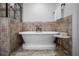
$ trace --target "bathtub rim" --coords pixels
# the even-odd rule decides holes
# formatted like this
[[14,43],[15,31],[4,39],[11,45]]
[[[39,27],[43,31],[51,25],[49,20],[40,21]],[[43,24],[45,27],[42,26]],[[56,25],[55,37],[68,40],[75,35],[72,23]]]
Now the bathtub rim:
[[19,34],[55,34],[53,35],[58,34],[60,34],[60,32],[52,31],[43,31],[39,32],[38,30],[38,32],[34,31],[22,31],[24,32],[19,32]]

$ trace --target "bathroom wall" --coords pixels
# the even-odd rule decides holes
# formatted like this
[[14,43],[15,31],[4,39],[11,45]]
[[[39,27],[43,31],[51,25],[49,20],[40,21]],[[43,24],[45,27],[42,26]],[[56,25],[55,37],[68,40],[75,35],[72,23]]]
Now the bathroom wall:
[[72,25],[72,27],[73,25],[72,30],[73,28],[72,33],[73,31],[72,36],[73,41],[72,39],[72,41],[73,45],[72,43],[72,48],[73,54],[72,52],[73,56],[79,56],[79,3],[74,3],[73,6],[73,12]]
[[56,3],[57,7],[55,11],[55,19],[54,17],[55,21],[61,18],[61,4],[57,4]]
[[10,21],[10,49],[11,51],[9,52],[13,52],[14,51],[21,46],[22,40],[20,35],[19,34],[19,33],[22,29],[22,22],[21,24],[20,20],[14,19]]
[[72,15],[73,11],[73,7],[72,3],[66,3],[65,7],[64,8],[64,17],[71,15]]
[[8,18],[0,18],[0,55],[9,55],[10,51],[10,32],[9,25],[10,19]]
[[64,53],[65,51],[66,55],[72,55],[72,16],[68,16],[66,17],[62,18],[64,19],[58,19],[57,22],[57,26],[56,31],[60,32],[64,32],[69,33],[67,34],[71,37],[68,39],[64,39],[64,44],[63,44],[65,48]]
[[57,24],[55,25],[57,25],[56,30],[60,32],[64,32],[69,33],[67,34],[71,36],[72,34],[72,16],[66,16],[68,17],[61,18],[56,21]]
[[33,22],[38,21],[44,21],[42,22],[49,21],[56,21],[54,20],[54,16],[53,12],[55,11],[56,7],[56,3],[49,3],[51,4],[47,3],[26,3],[28,4],[23,4],[23,16],[22,14],[23,18],[22,17],[23,21],[24,22],[29,21]]
[[[64,9],[64,17],[66,17],[70,15],[72,15],[73,11],[73,8],[72,3],[66,3]],[[55,20],[57,20],[61,18],[61,4],[57,4],[57,7],[55,11]]]
[[5,16],[6,10],[5,12],[6,8],[5,10],[6,7],[6,4],[4,3],[0,3],[0,17],[5,17],[6,15]]
[[36,31],[36,25],[40,25],[41,30],[44,31],[55,31],[56,29],[56,23],[54,22],[23,22],[22,28],[23,26],[22,30],[25,31]]
[[72,55],[72,16],[69,16],[73,14],[73,5],[70,3],[66,3],[65,7],[64,8],[64,20],[62,19],[61,21],[61,4],[57,4],[58,6],[56,10],[55,11],[55,20],[57,20],[57,26],[56,30],[60,32],[64,32],[69,33],[67,34],[71,37],[70,38],[69,40],[65,40],[64,43],[66,50],[64,52],[68,55]]
[[21,31],[21,24],[19,20],[9,19],[11,18],[4,18],[6,17],[2,18],[0,16],[0,55],[10,55],[11,52],[15,50],[20,46],[21,42],[22,41],[18,38],[20,38],[18,34],[19,31]]

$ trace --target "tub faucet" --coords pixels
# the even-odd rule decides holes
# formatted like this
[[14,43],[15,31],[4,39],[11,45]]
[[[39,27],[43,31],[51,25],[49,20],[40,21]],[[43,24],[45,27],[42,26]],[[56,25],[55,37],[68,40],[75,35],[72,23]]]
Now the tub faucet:
[[36,31],[42,31],[42,29],[40,25],[36,25]]

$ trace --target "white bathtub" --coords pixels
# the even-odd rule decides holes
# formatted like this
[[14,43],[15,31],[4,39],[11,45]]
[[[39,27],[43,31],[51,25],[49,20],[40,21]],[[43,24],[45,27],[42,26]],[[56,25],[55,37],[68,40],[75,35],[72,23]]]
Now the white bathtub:
[[24,42],[23,47],[25,49],[32,49],[37,50],[40,49],[38,50],[49,49],[55,49],[55,44],[54,43],[55,37],[53,35],[59,34],[59,32],[19,32],[19,34],[21,34],[23,38]]

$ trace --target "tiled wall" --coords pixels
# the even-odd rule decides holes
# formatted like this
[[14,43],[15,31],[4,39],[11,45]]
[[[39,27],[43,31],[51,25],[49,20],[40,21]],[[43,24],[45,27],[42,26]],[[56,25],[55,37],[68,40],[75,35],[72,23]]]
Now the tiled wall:
[[68,16],[61,19],[58,19],[56,22],[56,24],[57,22],[56,27],[57,25],[56,30],[60,32],[65,32],[69,34],[67,35],[72,35],[72,16]]
[[56,29],[56,25],[55,27],[56,23],[54,22],[24,22],[22,26],[22,30],[25,31],[36,31],[36,26],[39,25],[42,31],[55,31]]
[[[57,28],[56,29],[57,31],[59,31],[59,32],[65,32],[68,33],[69,36],[71,37],[69,39],[64,39],[64,45],[67,50],[63,51],[66,52],[67,55],[72,55],[72,16],[64,17],[63,19],[60,19],[58,20],[56,25],[57,25]],[[68,51],[67,51],[68,50]]]
[[18,47],[20,44],[20,39],[18,39],[19,37],[18,36],[20,35],[16,34],[20,31],[21,31],[21,25],[20,21],[16,20],[13,21],[12,19],[8,18],[0,18],[0,55],[10,55],[10,54],[14,49],[18,48]]
[[18,48],[20,45],[21,47],[21,38],[19,34],[18,34],[22,29],[22,23],[18,20],[14,19],[16,20],[11,20],[10,23],[10,48],[11,52],[12,52]]
[[10,19],[8,18],[0,18],[0,55],[9,55],[10,51],[10,42],[9,44],[10,40],[10,32],[9,25]]

